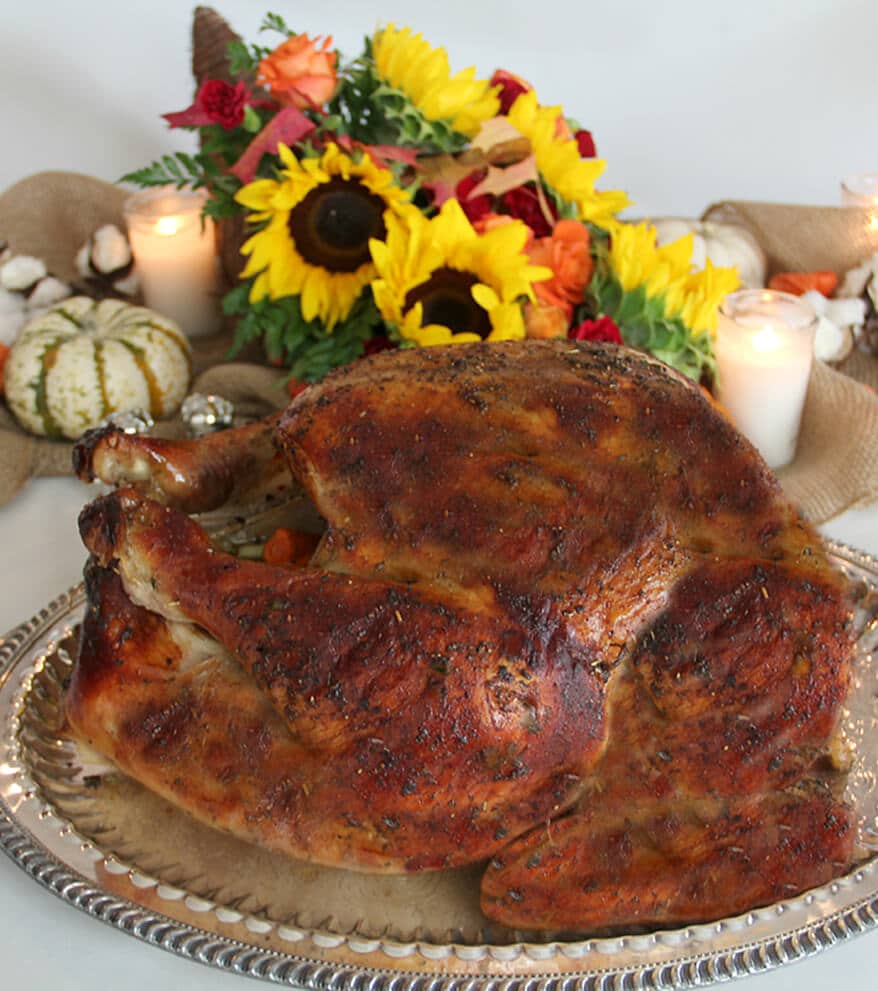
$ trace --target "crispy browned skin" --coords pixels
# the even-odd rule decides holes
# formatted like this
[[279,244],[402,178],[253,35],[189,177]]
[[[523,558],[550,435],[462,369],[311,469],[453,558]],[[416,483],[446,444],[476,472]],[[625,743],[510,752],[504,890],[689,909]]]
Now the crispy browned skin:
[[843,786],[843,776],[832,769],[831,736],[850,680],[845,613],[832,575],[821,584],[789,566],[739,560],[704,564],[678,583],[663,614],[642,631],[633,653],[615,672],[608,690],[609,742],[600,763],[587,778],[585,791],[571,814],[527,834],[493,859],[482,882],[484,912],[521,928],[584,928],[680,924],[732,914],[805,890],[843,872],[851,862],[855,830],[851,810],[833,796]]
[[[438,597],[425,590],[310,570],[294,571],[241,560],[213,550],[201,529],[184,514],[140,497],[131,490],[121,490],[88,506],[80,519],[84,539],[100,564],[113,565],[136,600],[170,617],[196,623],[233,653],[286,726],[286,735],[315,756],[318,779],[331,775],[336,787],[319,789],[309,780],[294,816],[308,825],[331,819],[347,822],[346,843],[325,850],[291,837],[288,852],[326,862],[407,871],[472,863],[498,849],[506,839],[558,813],[576,797],[581,769],[596,758],[604,739],[602,676],[578,658],[570,643],[538,644],[513,618],[473,597]],[[156,774],[134,733],[134,717],[113,745],[140,778]],[[198,802],[199,766],[182,753],[175,771],[188,782],[179,803]],[[144,704],[139,684],[131,682],[117,704],[136,710]],[[83,704],[70,721],[88,734],[92,710]],[[79,665],[93,664],[84,647]],[[268,766],[268,779],[282,772]]]
[[[800,518],[758,456],[698,391],[656,362],[626,350],[552,342],[509,342],[384,354],[335,373],[296,399],[280,422],[277,441],[329,527],[309,568],[299,574],[221,556],[190,520],[126,490],[83,512],[83,538],[100,563],[117,571],[133,601],[178,623],[197,623],[237,656],[298,745],[323,756],[342,794],[348,776],[393,820],[382,846],[383,865],[397,870],[468,862],[524,833],[496,856],[483,885],[485,913],[514,927],[586,928],[703,918],[722,913],[720,893],[734,875],[728,852],[743,848],[755,867],[728,897],[729,910],[814,885],[851,859],[850,812],[831,799],[825,767],[850,674],[851,641],[843,580],[831,569],[816,533]],[[376,827],[371,823],[341,844],[305,852],[316,860],[381,867],[371,848]],[[789,826],[818,832],[822,808],[824,827],[792,857],[780,838]],[[611,871],[614,836],[631,851],[624,891]],[[551,859],[556,827],[576,840],[566,866]],[[354,748],[378,739],[386,758],[348,760]],[[666,878],[638,908],[630,892]],[[416,816],[397,795],[418,783]],[[135,754],[131,772],[149,780],[151,765]],[[700,850],[684,863],[675,851],[691,845]],[[101,718],[84,705],[79,726]],[[761,839],[752,826],[761,816],[770,829]],[[655,846],[655,831],[677,839]],[[197,789],[197,766],[186,777]]]
[[244,501],[278,491],[290,483],[289,470],[273,444],[273,432],[279,415],[274,415],[255,423],[211,434],[197,440],[175,440],[128,434],[115,426],[102,427],[88,432],[74,446],[73,463],[75,473],[84,481],[100,480],[112,485],[137,487],[143,494],[189,513],[202,513],[232,501]]
[[[554,765],[546,768],[541,785],[531,780],[533,748],[517,749],[516,723],[523,717],[552,720],[550,691],[521,685],[518,671],[476,688],[487,726],[478,727],[455,698],[461,679],[429,655],[409,698],[382,712],[377,706],[388,697],[378,689],[372,699],[346,698],[330,688],[319,701],[306,694],[303,720],[277,710],[276,701],[221,646],[187,624],[172,622],[130,601],[117,574],[92,562],[87,570],[89,606],[83,626],[81,652],[67,696],[67,714],[77,733],[143,783],[209,824],[274,849],[322,863],[354,865],[364,870],[423,870],[475,861],[502,845],[503,837],[551,815],[570,793],[571,783],[558,770],[564,763],[555,725]],[[319,709],[330,719],[347,704],[353,711],[361,700],[365,706],[349,736],[319,726],[312,717]],[[429,733],[412,729],[418,714],[431,720]],[[382,676],[373,669],[361,673],[363,683]],[[364,664],[363,656],[347,658],[354,665]],[[317,675],[312,667],[302,677]]]
[[618,807],[596,794],[577,814],[552,822],[549,837],[539,844],[518,840],[490,863],[481,885],[485,909],[519,927],[534,929],[605,931],[644,925],[651,927],[677,925],[726,917],[789,897],[838,876],[848,868],[854,829],[851,814],[822,788],[809,782],[793,792],[772,792],[720,800],[708,798],[647,803]]

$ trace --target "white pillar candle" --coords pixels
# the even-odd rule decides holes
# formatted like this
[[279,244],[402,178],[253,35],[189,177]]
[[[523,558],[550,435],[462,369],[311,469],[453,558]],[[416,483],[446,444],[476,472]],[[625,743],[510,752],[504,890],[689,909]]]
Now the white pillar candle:
[[841,197],[842,205],[856,207],[873,207],[878,208],[878,173],[846,176],[841,183]]
[[220,312],[218,296],[218,262],[213,221],[202,213],[206,198],[204,190],[164,188],[136,193],[125,202],[124,209],[132,250],[146,305],[177,322],[188,337],[203,337],[215,332],[220,328]]
[[810,306],[794,295],[767,290],[745,290],[729,295],[721,307],[715,348],[718,370],[718,399],[742,433],[754,444],[770,467],[779,468],[791,462],[795,455],[801,416],[811,368],[816,315]]

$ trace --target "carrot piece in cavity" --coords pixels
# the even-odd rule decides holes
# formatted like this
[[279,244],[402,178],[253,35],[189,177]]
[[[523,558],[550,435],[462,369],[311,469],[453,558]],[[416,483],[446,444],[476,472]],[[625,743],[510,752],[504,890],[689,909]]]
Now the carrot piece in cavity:
[[317,545],[319,538],[312,534],[284,527],[278,527],[271,535],[264,546],[263,559],[266,563],[274,565],[282,565],[289,564],[302,565],[306,564]]
[[796,295],[801,295],[810,290],[815,290],[828,298],[835,290],[839,281],[836,273],[829,270],[822,270],[809,272],[784,272],[776,273],[769,281],[768,288],[777,291],[787,292]]

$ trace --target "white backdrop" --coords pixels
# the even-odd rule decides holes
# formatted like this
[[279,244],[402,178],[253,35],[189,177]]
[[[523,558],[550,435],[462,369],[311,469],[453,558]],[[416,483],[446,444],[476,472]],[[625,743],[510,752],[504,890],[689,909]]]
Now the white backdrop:
[[[835,204],[842,174],[878,170],[878,4],[871,0],[738,0],[733,4],[706,0],[453,0],[377,0],[367,3],[350,0],[215,0],[215,7],[247,41],[253,41],[265,10],[277,10],[298,30],[332,35],[343,53],[357,54],[363,37],[382,21],[409,25],[448,50],[455,70],[474,64],[484,77],[500,66],[529,78],[544,103],[558,103],[594,132],[600,155],[609,162],[603,185],[627,189],[639,214],[698,214],[711,201],[728,198]],[[189,64],[192,4],[175,0],[131,0],[110,4],[103,0],[0,0],[0,107],[4,126],[0,140],[0,189],[35,171],[67,168],[112,180],[169,150],[191,148],[191,138],[182,132],[169,132],[159,114],[188,106],[193,88]]]

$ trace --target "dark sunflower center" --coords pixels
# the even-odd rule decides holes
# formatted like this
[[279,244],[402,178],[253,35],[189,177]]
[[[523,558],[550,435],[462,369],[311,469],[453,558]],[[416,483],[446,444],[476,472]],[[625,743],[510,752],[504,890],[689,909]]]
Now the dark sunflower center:
[[335,177],[312,190],[291,210],[288,222],[290,232],[299,254],[310,264],[334,272],[353,272],[371,259],[368,244],[370,238],[382,239],[387,235],[383,217],[385,204],[381,197],[371,192],[355,179]]
[[445,267],[436,270],[428,280],[418,285],[407,294],[405,301],[406,311],[419,302],[423,305],[422,325],[435,324],[447,327],[456,333],[475,333],[485,340],[492,331],[488,313],[472,299],[471,289],[479,280],[471,273]]

